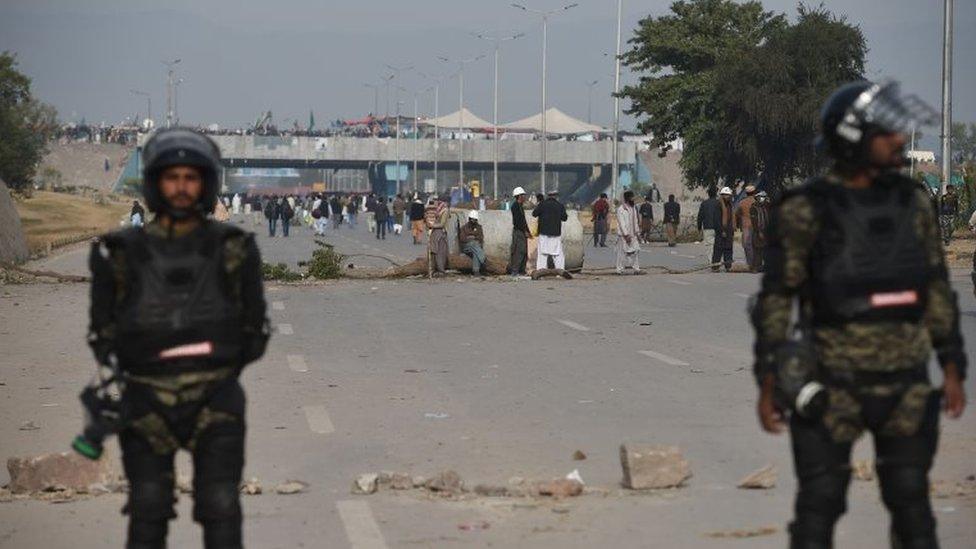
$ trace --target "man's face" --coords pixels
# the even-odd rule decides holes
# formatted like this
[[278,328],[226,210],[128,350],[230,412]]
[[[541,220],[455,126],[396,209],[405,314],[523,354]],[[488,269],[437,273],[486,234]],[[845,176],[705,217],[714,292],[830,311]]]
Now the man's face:
[[189,209],[199,200],[203,192],[204,184],[200,170],[190,166],[172,166],[164,170],[160,176],[159,186],[162,197],[171,207],[178,209]]
[[522,194],[517,196],[516,199],[519,204],[523,204],[525,201],[526,195]]
[[904,134],[897,132],[883,133],[873,136],[868,144],[868,153],[871,165],[880,168],[896,168],[904,165],[904,150],[907,140]]

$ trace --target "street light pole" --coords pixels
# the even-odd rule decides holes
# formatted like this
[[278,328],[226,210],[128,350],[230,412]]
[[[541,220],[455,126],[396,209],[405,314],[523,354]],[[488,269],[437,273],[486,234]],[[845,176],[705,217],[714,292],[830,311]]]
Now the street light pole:
[[147,100],[147,120],[151,122],[151,96],[148,92],[132,89],[130,89],[130,93],[139,96],[145,96]]
[[599,80],[584,82],[588,89],[587,100],[587,123],[592,125],[592,95],[594,86],[599,83]]
[[499,76],[499,58],[500,44],[505,41],[515,40],[525,35],[522,33],[518,33],[513,35],[504,37],[494,36],[488,36],[484,34],[473,34],[478,38],[493,42],[494,46],[494,74],[493,97],[493,199],[498,200],[498,110],[499,88],[498,84]]
[[[396,162],[395,160],[396,174],[396,188],[397,194],[401,192],[401,176],[400,147],[400,136],[401,130],[400,126],[401,110],[402,101],[397,100],[396,107],[396,121],[395,152]],[[399,98],[399,92],[404,88],[397,86],[397,95]]]
[[391,75],[386,77],[381,77],[385,84],[386,93],[385,94],[385,104],[386,102],[385,110],[385,114],[384,119],[388,119],[390,112],[390,83],[395,76],[396,75]]
[[418,123],[419,111],[419,92],[414,92],[414,128],[413,151],[413,189],[415,193],[418,188],[418,145],[419,127]]
[[444,77],[442,76],[433,76],[423,73],[419,73],[421,77],[434,81],[434,139],[433,162],[433,178],[435,182],[435,191],[438,179],[439,135],[439,86]]
[[372,88],[374,92],[374,108],[372,112],[373,116],[378,116],[379,89],[380,87],[379,85],[368,83],[364,83],[364,87]]
[[185,78],[180,78],[174,82],[174,95],[173,93],[174,101],[174,105],[175,121],[178,126],[180,124],[179,107],[178,101],[179,95],[179,88],[181,84],[185,82]]
[[547,70],[547,35],[548,19],[551,15],[574,8],[579,4],[570,4],[554,10],[544,11],[532,9],[517,3],[513,3],[512,6],[527,12],[534,13],[542,17],[543,40],[542,57],[542,86],[541,141],[540,186],[542,193],[546,192],[547,131],[546,124],[547,96],[546,92]]
[[952,80],[952,53],[953,31],[953,0],[944,0],[944,33],[943,56],[942,103],[942,140],[941,144],[942,152],[942,179],[940,197],[941,206],[941,195],[945,193],[951,177],[951,156],[952,96],[951,92]]
[[611,199],[616,199],[619,180],[619,165],[618,152],[619,148],[618,141],[620,115],[619,92],[621,65],[621,40],[622,10],[623,0],[618,0],[617,12],[616,50],[615,61],[614,84],[614,105],[612,145],[612,174]]
[[166,123],[167,127],[171,127],[173,120],[172,94],[173,88],[173,66],[180,63],[182,59],[178,58],[172,61],[165,61],[161,62],[167,67],[167,102]]
[[[473,62],[477,61],[485,57],[485,55],[481,55],[468,59],[458,60],[459,98],[458,144],[459,174],[459,186],[463,187],[464,183],[464,155],[463,157],[464,145],[463,133],[464,125],[464,65]],[[445,57],[439,57],[440,61],[449,62],[450,60]]]

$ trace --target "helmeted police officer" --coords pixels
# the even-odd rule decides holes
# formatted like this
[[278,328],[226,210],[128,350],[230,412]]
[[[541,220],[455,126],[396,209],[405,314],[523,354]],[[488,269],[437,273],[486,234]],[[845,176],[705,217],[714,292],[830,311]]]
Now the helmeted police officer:
[[[891,515],[891,541],[894,548],[938,548],[927,477],[936,449],[940,400],[949,417],[960,417],[966,404],[963,386],[967,363],[958,326],[956,296],[949,285],[939,231],[938,215],[927,192],[898,171],[904,163],[905,130],[925,119],[927,111],[916,98],[900,96],[897,85],[858,82],[839,87],[823,107],[821,142],[836,163],[830,171],[785,194],[772,215],[766,251],[766,271],[752,316],[757,335],[755,374],[761,388],[758,411],[763,430],[779,433],[787,413],[799,487],[790,532],[791,548],[831,548],[834,524],[845,511],[852,444],[867,429],[873,436],[882,498]],[[931,387],[926,366],[934,347],[945,379],[941,392]]]
[[[131,487],[125,511],[130,517],[127,548],[163,548],[170,519],[174,518],[174,452],[183,447],[193,454],[194,519],[203,525],[206,548],[241,547],[241,514],[239,490],[244,458],[244,393],[237,379],[242,368],[263,354],[269,335],[261,275],[261,260],[252,234],[206,219],[216,204],[219,182],[219,149],[209,138],[188,129],[176,128],[157,131],[144,145],[144,198],[155,219],[141,228],[132,228],[106,235],[93,245],[90,260],[92,279],[90,342],[99,363],[117,365],[125,384],[120,401],[120,440],[124,469]],[[79,452],[91,448],[82,443]]]

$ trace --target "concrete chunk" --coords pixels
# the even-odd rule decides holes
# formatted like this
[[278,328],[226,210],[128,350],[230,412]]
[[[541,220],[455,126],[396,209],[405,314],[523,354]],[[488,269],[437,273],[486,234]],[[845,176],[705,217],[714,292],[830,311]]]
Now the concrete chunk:
[[685,460],[679,448],[674,446],[643,444],[623,444],[620,448],[620,455],[623,472],[623,484],[626,488],[635,489],[657,489],[677,487],[682,485],[686,480],[692,476],[689,463]]
[[114,468],[109,457],[105,456],[95,462],[75,453],[63,452],[23,458],[8,458],[7,465],[10,478],[9,490],[13,493],[28,493],[61,488],[79,491],[87,490],[89,486],[97,484],[108,485],[114,481]]
[[774,487],[778,479],[777,471],[773,465],[767,465],[749,474],[738,482],[737,487],[744,489],[770,489]]

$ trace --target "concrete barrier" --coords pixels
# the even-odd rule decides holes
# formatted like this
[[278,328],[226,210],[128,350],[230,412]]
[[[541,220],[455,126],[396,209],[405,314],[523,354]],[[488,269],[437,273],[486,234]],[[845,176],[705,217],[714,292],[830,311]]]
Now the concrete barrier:
[[[484,248],[487,256],[498,261],[507,262],[509,258],[513,226],[510,212],[499,210],[479,211],[479,221],[483,228],[485,241]],[[566,270],[576,271],[582,268],[584,261],[584,234],[578,211],[569,210],[567,221],[562,223],[562,240],[564,253],[566,257]],[[449,225],[452,229],[448,231],[449,247],[451,253],[461,253],[457,237],[460,226],[467,222],[468,209],[462,210],[452,210]],[[531,216],[531,211],[526,211],[526,219],[534,235],[537,230],[537,219]]]

